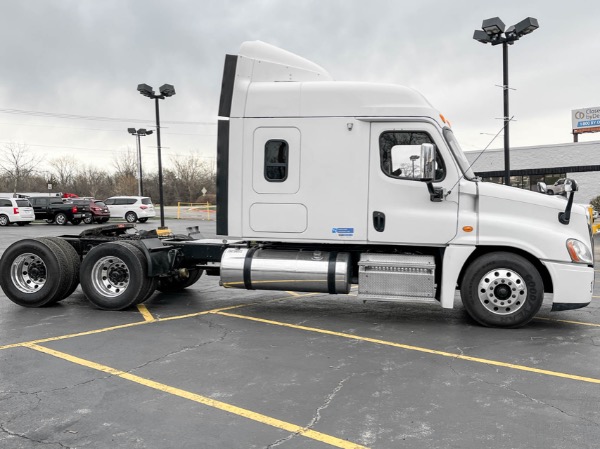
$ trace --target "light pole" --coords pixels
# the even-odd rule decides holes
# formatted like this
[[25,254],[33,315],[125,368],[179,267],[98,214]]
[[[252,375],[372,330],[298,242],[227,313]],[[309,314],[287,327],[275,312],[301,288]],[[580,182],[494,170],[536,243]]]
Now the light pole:
[[419,159],[421,157],[418,155],[412,155],[411,154],[410,159],[412,162],[412,177],[414,180],[415,176],[415,161]]
[[164,218],[164,200],[163,187],[162,164],[161,151],[160,130],[159,99],[163,99],[175,95],[175,87],[169,84],[165,84],[159,88],[160,94],[156,95],[152,87],[146,84],[139,84],[137,89],[142,95],[155,100],[156,124],[157,137],[158,159],[159,191],[161,223],[161,229],[165,229]]
[[508,59],[508,45],[512,45],[523,36],[532,32],[539,27],[537,19],[529,17],[516,24],[505,29],[505,25],[500,18],[496,17],[487,19],[482,22],[482,30],[475,30],[472,38],[484,44],[491,43],[492,46],[502,44],[503,48],[503,75],[504,123],[505,182],[506,185],[510,185],[509,123],[509,102]]
[[153,131],[144,129],[141,128],[137,130],[134,128],[127,128],[128,132],[136,137],[138,166],[139,179],[138,180],[138,195],[143,197],[143,181],[142,164],[141,147],[140,136],[152,135]]

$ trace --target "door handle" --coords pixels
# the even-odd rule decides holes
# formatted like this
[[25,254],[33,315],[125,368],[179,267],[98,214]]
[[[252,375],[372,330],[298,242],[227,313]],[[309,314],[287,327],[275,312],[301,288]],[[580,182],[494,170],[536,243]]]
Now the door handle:
[[373,221],[374,229],[378,232],[383,232],[385,228],[385,215],[383,212],[375,211],[373,213]]

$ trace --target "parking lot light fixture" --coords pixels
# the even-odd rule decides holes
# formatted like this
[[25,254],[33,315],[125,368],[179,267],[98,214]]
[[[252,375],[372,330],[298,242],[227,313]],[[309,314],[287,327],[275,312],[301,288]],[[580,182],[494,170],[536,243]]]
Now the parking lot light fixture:
[[163,99],[175,95],[175,89],[173,85],[165,84],[159,88],[160,95],[155,94],[154,89],[150,86],[146,84],[139,84],[137,89],[142,95],[155,100],[156,127],[158,158],[159,191],[159,193],[161,224],[160,229],[165,229],[164,216],[164,192],[163,185],[162,162],[161,151],[160,128],[159,99]]
[[510,160],[509,137],[509,92],[508,69],[508,45],[512,45],[523,36],[529,34],[539,27],[537,19],[529,17],[512,26],[506,28],[504,22],[498,17],[483,20],[481,30],[474,30],[473,39],[484,44],[490,43],[493,46],[502,44],[503,48],[503,79],[504,125],[504,145],[505,167],[504,184],[510,186]]
[[138,195],[143,197],[143,180],[142,163],[141,146],[140,137],[150,135],[154,132],[152,130],[148,130],[141,128],[137,130],[134,128],[127,128],[128,132],[136,137],[137,158],[138,162],[138,177],[139,175],[138,184]]

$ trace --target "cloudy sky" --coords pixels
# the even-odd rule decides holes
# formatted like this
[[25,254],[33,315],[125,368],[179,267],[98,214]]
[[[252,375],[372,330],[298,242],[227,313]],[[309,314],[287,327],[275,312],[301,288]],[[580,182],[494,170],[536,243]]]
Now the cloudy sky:
[[[174,84],[177,94],[161,103],[163,153],[167,163],[172,155],[196,152],[213,162],[216,152],[216,118],[224,54],[235,54],[244,40],[262,40],[298,54],[323,66],[335,79],[393,83],[410,86],[422,92],[450,121],[465,151],[484,148],[502,125],[502,88],[502,49],[473,41],[472,34],[485,18],[499,16],[509,26],[529,16],[537,18],[541,27],[509,48],[511,111],[516,120],[511,126],[511,146],[521,146],[572,142],[570,109],[600,106],[600,39],[597,32],[600,19],[600,2],[577,3],[560,0],[505,0],[501,2],[470,0],[437,1],[331,0],[189,1],[167,0],[3,0],[0,18],[0,148],[8,142],[24,143],[48,161],[67,154],[76,162],[109,167],[117,154],[135,146],[135,139],[125,131],[130,127],[152,127],[154,118],[153,103],[136,92],[139,82],[158,87],[164,83]],[[156,167],[156,141],[153,135],[142,139],[144,163],[149,171]],[[598,140],[600,134],[586,134],[579,141]],[[490,147],[503,147],[500,137]]]

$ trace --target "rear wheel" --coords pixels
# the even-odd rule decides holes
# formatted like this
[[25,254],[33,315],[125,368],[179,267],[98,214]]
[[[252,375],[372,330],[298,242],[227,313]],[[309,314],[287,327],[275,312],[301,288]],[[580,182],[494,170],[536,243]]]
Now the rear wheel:
[[164,293],[170,293],[179,292],[192,285],[199,280],[204,270],[196,269],[188,269],[188,276],[182,276],[181,271],[174,275],[167,277],[159,278],[157,289]]
[[107,310],[121,310],[135,304],[147,295],[151,279],[147,277],[147,263],[140,256],[141,252],[130,244],[118,242],[112,242],[96,246],[88,253],[81,264],[80,275],[81,286],[88,300],[97,307]]
[[127,212],[125,216],[125,220],[129,223],[135,223],[137,220],[137,215],[133,212]]
[[54,218],[54,222],[59,225],[66,225],[68,221],[67,218],[67,216],[63,213],[57,213]]
[[17,242],[8,247],[0,260],[0,285],[8,298],[16,304],[26,307],[40,307],[52,304],[61,299],[66,292],[73,274],[67,258],[57,245],[50,242],[34,239],[26,239]]
[[0,226],[6,226],[10,224],[10,221],[7,215],[2,214],[1,216],[0,214]]
[[75,248],[66,241],[58,237],[44,237],[37,240],[51,242],[60,248],[66,257],[67,263],[71,265],[71,273],[69,285],[62,297],[57,301],[59,301],[68,297],[74,292],[79,284],[79,274],[81,262],[80,257]]
[[466,309],[473,319],[486,326],[515,328],[527,324],[538,312],[543,302],[544,288],[542,279],[538,271],[527,259],[515,254],[504,252],[497,252],[484,255],[473,261],[465,272],[461,287],[461,298]]

